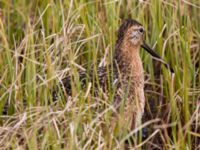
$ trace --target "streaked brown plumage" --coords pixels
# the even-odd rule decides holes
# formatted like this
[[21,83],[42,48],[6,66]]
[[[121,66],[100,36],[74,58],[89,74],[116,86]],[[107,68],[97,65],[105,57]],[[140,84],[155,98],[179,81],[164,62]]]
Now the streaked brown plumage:
[[[144,93],[144,79],[143,68],[141,59],[139,55],[141,46],[154,56],[160,59],[159,56],[154,53],[144,42],[144,29],[142,25],[136,21],[131,19],[127,19],[120,27],[118,31],[118,35],[115,47],[115,52],[112,65],[110,65],[107,67],[99,67],[97,71],[98,78],[93,77],[93,69],[90,70],[89,74],[83,71],[79,73],[79,78],[82,84],[82,89],[86,84],[86,80],[93,83],[92,85],[96,87],[98,82],[103,91],[108,94],[108,86],[114,93],[114,107],[118,110],[120,105],[124,102],[124,112],[121,118],[123,118],[127,128],[134,128],[140,124],[142,115],[144,111],[145,100]],[[66,91],[69,94],[71,94],[71,88],[72,86],[70,80],[72,79],[69,77],[65,77],[62,81]]]

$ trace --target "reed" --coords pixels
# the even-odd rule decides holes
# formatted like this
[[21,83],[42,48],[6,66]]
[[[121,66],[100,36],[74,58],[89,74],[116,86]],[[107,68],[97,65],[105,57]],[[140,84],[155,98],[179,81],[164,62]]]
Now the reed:
[[[140,1],[130,1],[96,0],[92,1],[82,0],[57,1],[49,0],[37,0],[33,1],[21,0],[0,0],[0,7],[0,122],[1,126],[0,133],[0,148],[4,149],[8,148],[15,149],[19,148],[44,149],[123,149],[124,141],[135,135],[145,127],[148,131],[148,137],[142,139],[132,146],[136,148],[150,149],[155,147],[159,149],[199,149],[200,137],[200,77],[199,73],[200,67],[200,2],[196,0]],[[112,104],[112,90],[107,102],[102,100],[103,93],[99,90],[99,98],[93,99],[88,93],[91,84],[87,82],[86,89],[81,89],[78,73],[78,69],[89,69],[92,63],[97,69],[99,62],[108,64],[112,62],[117,29],[122,20],[129,17],[134,18],[143,24],[146,31],[146,40],[164,59],[172,65],[175,71],[174,76],[164,67],[150,57],[146,52],[141,49],[141,54],[145,72],[145,88],[146,106],[141,127],[130,132],[120,128],[120,120],[116,131],[110,132],[110,126],[113,109]],[[52,90],[57,86],[59,81],[66,75],[76,78],[73,89],[73,97],[67,97],[62,92],[60,85],[56,92],[60,93],[59,102],[55,103],[52,99]],[[8,107],[6,116],[3,112],[6,104]],[[98,77],[95,70],[93,76]]]

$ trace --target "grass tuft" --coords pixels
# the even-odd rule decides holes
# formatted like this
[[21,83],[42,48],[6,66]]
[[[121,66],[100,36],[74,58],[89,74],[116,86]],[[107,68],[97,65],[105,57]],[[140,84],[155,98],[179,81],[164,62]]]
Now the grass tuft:
[[[99,0],[90,1],[82,0],[59,1],[47,0],[37,0],[29,2],[25,0],[17,0],[13,1],[1,0],[0,5],[0,125],[0,149],[124,149],[124,141],[128,141],[136,149],[194,149],[200,149],[200,72],[200,2],[196,0],[141,1]],[[92,83],[88,82],[85,90],[81,89],[77,69],[88,70],[93,63],[95,69],[101,64],[105,65],[110,63],[113,55],[117,29],[122,20],[129,17],[134,18],[143,24],[146,31],[146,40],[162,57],[173,66],[175,73],[172,77],[169,70],[161,66],[141,49],[141,54],[145,70],[145,88],[146,106],[141,127],[129,132],[124,129],[120,119],[116,124],[116,130],[110,131],[113,110],[112,101],[112,90],[110,96],[106,97],[99,89],[99,97],[94,99],[90,93]],[[56,89],[60,95],[58,104],[52,101],[52,91],[61,79],[67,75],[71,76],[73,84],[72,97],[67,97],[65,92],[63,95],[60,87]],[[137,133],[144,127],[147,131],[147,137],[136,140]],[[93,75],[96,77],[96,70]]]

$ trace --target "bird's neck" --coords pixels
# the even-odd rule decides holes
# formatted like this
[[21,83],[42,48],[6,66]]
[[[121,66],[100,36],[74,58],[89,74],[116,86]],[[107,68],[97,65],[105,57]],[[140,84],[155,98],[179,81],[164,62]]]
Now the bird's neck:
[[121,46],[116,48],[114,59],[114,62],[115,64],[118,68],[121,73],[128,74],[132,77],[137,78],[140,80],[143,80],[143,67],[139,52],[140,48],[139,46],[137,47],[132,47],[128,45],[123,45]]

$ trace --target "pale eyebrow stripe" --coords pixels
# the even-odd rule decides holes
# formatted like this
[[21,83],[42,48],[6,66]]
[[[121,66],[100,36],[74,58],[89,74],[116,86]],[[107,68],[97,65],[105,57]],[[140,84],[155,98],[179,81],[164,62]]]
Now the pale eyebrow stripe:
[[143,26],[133,26],[133,30],[138,30],[142,27],[144,30],[144,27]]

